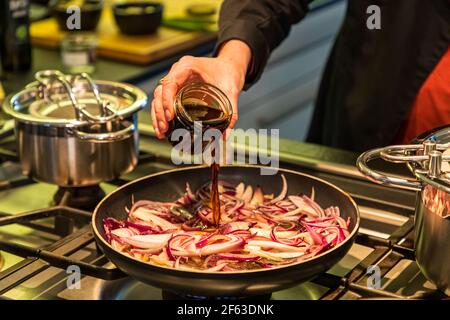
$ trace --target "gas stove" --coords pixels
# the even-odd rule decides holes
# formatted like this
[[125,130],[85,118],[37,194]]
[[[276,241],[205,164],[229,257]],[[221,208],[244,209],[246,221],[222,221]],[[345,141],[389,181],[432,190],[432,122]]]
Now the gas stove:
[[[116,180],[86,190],[60,189],[56,186],[33,181],[21,174],[12,136],[6,136],[0,142],[0,299],[153,299],[213,299],[209,297],[179,296],[142,283],[127,276],[112,264],[96,246],[90,225],[91,212],[102,195],[111,191],[127,182],[142,176],[175,167],[170,161],[170,145],[155,139],[148,128],[143,124],[141,131],[140,155],[138,167],[132,172]],[[304,144],[301,145],[315,156],[296,157],[286,153],[280,154],[280,167],[301,171],[321,178],[337,185],[349,193],[358,204],[361,212],[361,227],[355,243],[346,256],[330,270],[309,282],[261,298],[278,300],[283,299],[331,300],[344,299],[405,299],[424,298],[435,299],[448,298],[422,275],[414,259],[413,240],[413,221],[415,193],[376,185],[364,180],[357,172],[352,163],[334,162],[333,150]],[[81,281],[75,286],[69,285],[74,276],[69,266],[76,266],[81,273]],[[374,270],[380,275],[379,282],[374,281]],[[282,141],[281,146],[294,142]]]

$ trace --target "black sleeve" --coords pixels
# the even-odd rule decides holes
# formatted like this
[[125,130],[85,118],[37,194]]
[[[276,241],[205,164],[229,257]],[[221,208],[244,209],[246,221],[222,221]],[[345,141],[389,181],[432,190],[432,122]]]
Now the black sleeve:
[[228,40],[237,39],[246,43],[252,49],[252,61],[246,79],[245,90],[258,80],[269,58],[270,54],[288,35],[292,25],[300,21],[306,14],[308,10],[308,5],[311,0],[225,0],[221,7],[219,22],[219,32],[216,53],[221,44]]

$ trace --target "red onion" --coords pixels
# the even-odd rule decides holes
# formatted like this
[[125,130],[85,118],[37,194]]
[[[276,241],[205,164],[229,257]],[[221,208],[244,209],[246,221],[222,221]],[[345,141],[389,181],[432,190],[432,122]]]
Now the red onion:
[[[303,195],[287,195],[288,186],[286,179],[282,174],[282,189],[278,196],[265,195],[259,186],[254,187],[241,183],[235,187],[224,181],[219,181],[219,189],[222,213],[221,224],[217,229],[212,227],[212,210],[208,207],[210,186],[208,183],[194,192],[187,183],[185,193],[175,202],[161,202],[146,200],[140,200],[133,204],[128,213],[128,219],[123,222],[109,217],[103,220],[106,237],[114,249],[147,262],[171,267],[182,270],[212,272],[229,272],[251,268],[273,268],[291,264],[311,258],[339,244],[349,236],[348,227],[351,221],[342,217],[339,208],[334,206],[323,209],[314,200],[314,188],[311,197]],[[196,214],[182,214],[185,209]]]
[[129,227],[139,230],[142,233],[156,233],[154,234],[160,233],[162,232],[160,228],[158,227],[154,228],[148,225],[139,224],[134,222],[128,221],[126,221],[125,224],[128,228]]
[[211,244],[207,245],[200,249],[202,257],[203,256],[213,254],[228,252],[232,252],[243,248],[245,244],[245,240],[242,239],[233,235],[229,235],[229,241]]
[[288,190],[287,183],[285,176],[282,174],[281,173],[282,183],[282,190],[280,194],[277,197],[270,201],[270,203],[275,203],[282,200],[286,197],[287,193],[287,188]]
[[130,245],[138,248],[147,249],[158,249],[164,247],[171,236],[170,234],[152,234],[150,235],[136,235],[129,237],[121,237],[120,239],[124,242]]

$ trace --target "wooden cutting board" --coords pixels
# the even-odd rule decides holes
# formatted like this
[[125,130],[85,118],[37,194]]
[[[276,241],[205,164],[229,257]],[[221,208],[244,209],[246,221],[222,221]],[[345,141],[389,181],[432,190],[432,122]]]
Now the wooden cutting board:
[[[116,24],[109,3],[104,8],[102,15],[97,31],[98,43],[98,56],[115,59],[138,64],[149,64],[188,50],[215,39],[216,35],[214,32],[191,32],[160,27],[155,35],[135,36],[129,36],[121,34]],[[59,48],[60,41],[63,39],[66,33],[59,30],[55,19],[51,18],[33,23],[30,30],[32,42],[34,45],[52,48]],[[196,3],[196,1],[187,1],[172,0],[165,2],[165,17],[169,16],[178,15],[183,11],[183,7],[189,4]],[[216,0],[208,0],[211,2],[219,6],[222,1]]]

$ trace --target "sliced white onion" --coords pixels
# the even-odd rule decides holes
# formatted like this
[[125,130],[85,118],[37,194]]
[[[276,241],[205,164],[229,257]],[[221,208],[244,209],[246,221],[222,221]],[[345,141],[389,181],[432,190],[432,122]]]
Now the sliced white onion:
[[272,199],[269,203],[275,203],[282,200],[286,197],[287,191],[287,182],[285,177],[282,173],[281,175],[282,183],[282,189],[280,193],[276,198]]
[[130,215],[131,217],[136,218],[145,222],[150,222],[157,226],[158,226],[163,230],[169,230],[180,229],[180,226],[178,225],[173,224],[166,220],[160,217],[153,213],[151,212],[153,211],[142,207],[140,207],[133,211]]
[[124,237],[130,237],[137,234],[135,231],[129,228],[119,228],[111,231],[111,234],[113,234],[121,238]]
[[164,247],[167,243],[167,241],[173,236],[170,234],[149,234],[147,235],[136,235],[129,237],[119,238],[124,242],[138,248],[145,249],[159,249]]
[[284,244],[273,241],[255,240],[249,240],[248,239],[247,244],[251,246],[256,246],[264,248],[276,249],[281,251],[292,252],[303,252],[307,249],[304,247],[297,247]]

